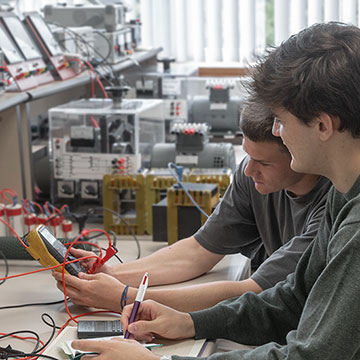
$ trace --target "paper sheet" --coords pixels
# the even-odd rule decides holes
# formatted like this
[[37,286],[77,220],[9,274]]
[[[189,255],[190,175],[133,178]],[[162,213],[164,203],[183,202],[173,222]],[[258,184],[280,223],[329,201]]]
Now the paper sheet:
[[[76,350],[72,348],[71,344],[74,340],[67,340],[67,341],[63,343],[61,347],[65,354],[66,354],[74,358],[78,355],[81,354],[86,353],[80,350]],[[107,341],[111,339],[116,338],[122,339],[125,337],[121,336],[113,336],[109,337],[93,338],[86,340],[98,340]],[[162,344],[148,343],[142,343],[145,347],[151,350],[153,348],[162,346]]]

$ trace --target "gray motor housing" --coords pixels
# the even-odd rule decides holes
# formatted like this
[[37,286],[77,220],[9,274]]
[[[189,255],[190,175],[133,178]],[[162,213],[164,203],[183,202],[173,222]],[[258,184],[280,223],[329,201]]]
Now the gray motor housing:
[[211,133],[218,134],[236,134],[239,130],[239,121],[241,109],[243,101],[240,97],[232,96],[228,102],[220,103],[211,103],[208,96],[195,96],[191,102],[189,109],[189,116],[190,122],[199,123],[208,123],[211,127]]
[[[176,145],[168,143],[162,143],[154,145],[150,163],[151,168],[167,168],[169,162],[173,162],[179,165],[183,165],[184,167],[207,168],[230,168],[233,172],[236,167],[236,163],[234,146],[229,143],[206,143],[203,150],[195,154],[197,157],[197,164],[193,164],[179,163],[176,161],[177,155],[181,155],[176,150]],[[192,154],[184,154],[188,156]]]

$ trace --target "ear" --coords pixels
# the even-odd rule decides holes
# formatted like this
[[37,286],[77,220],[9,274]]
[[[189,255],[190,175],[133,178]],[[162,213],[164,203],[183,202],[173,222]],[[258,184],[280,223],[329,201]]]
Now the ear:
[[339,126],[339,121],[338,117],[334,117],[329,115],[330,114],[322,113],[316,118],[317,122],[317,125],[320,136],[320,140],[325,141],[329,139],[334,133]]

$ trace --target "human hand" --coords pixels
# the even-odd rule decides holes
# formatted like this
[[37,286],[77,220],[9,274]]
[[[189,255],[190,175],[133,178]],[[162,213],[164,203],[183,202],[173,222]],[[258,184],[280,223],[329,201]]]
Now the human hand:
[[[121,311],[120,302],[123,291],[125,287],[122,283],[112,276],[103,273],[91,274],[87,274],[80,272],[78,277],[66,274],[64,276],[66,288],[66,293],[74,304],[90,307],[105,309],[118,312]],[[62,273],[54,271],[52,274],[57,281],[57,287],[62,291],[64,291],[64,286],[62,280]]]
[[147,300],[141,303],[136,317],[133,323],[129,324],[129,320],[133,306],[133,304],[125,307],[121,318],[121,322],[124,332],[127,330],[135,339],[147,341],[151,341],[154,336],[170,339],[181,339],[195,337],[195,331],[193,322],[191,316],[187,313],[180,312],[164,305],[155,302],[151,300]]
[[97,353],[98,355],[91,354],[82,356],[81,360],[94,360],[98,359],[105,360],[158,360],[161,358],[155,355],[150,351],[136,341],[119,339],[114,338],[110,340],[76,340],[72,342],[72,347],[79,350]]
[[[93,252],[88,251],[80,249],[77,249],[72,247],[70,251],[70,252],[74,257],[79,258],[91,256],[93,257],[86,259],[80,261],[80,263],[84,268],[87,271],[92,267],[95,262],[97,257],[95,253]],[[111,275],[111,266],[104,264],[95,271],[95,273],[102,272]]]

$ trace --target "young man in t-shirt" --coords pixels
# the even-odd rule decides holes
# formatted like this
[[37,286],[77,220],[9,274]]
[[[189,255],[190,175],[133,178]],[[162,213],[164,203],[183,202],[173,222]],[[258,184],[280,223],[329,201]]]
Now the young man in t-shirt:
[[[111,266],[103,266],[101,273],[93,275],[81,274],[79,278],[66,276],[67,288],[67,295],[77,304],[120,311],[120,300],[126,283],[131,286],[128,291],[129,303],[133,301],[136,295],[138,285],[144,272],[148,271],[150,285],[174,283],[194,278],[208,271],[227,254],[241,253],[251,258],[255,258],[261,264],[249,279],[241,281],[223,281],[169,290],[148,289],[146,297],[185,311],[192,311],[212,306],[222,300],[237,296],[249,291],[258,293],[285,279],[288,274],[293,272],[301,255],[315,236],[322,216],[330,183],[326,178],[295,172],[290,168],[291,156],[279,137],[272,136],[273,115],[267,108],[253,102],[245,106],[241,118],[241,128],[244,134],[243,148],[248,155],[240,164],[234,175],[233,181],[219,205],[201,229],[192,236],[142,259],[133,262]],[[61,274],[55,273],[59,288],[62,289]]]
[[[122,317],[123,327],[138,338],[148,339],[152,334],[174,339],[193,337],[198,338],[223,338],[258,346],[254,349],[210,355],[207,359],[229,360],[316,359],[352,360],[360,359],[360,255],[360,85],[360,30],[357,26],[335,23],[314,25],[293,36],[270,53],[256,68],[253,74],[252,88],[258,100],[270,106],[276,117],[274,124],[274,134],[281,137],[291,154],[291,167],[298,172],[320,173],[331,180],[334,186],[329,192],[325,213],[316,237],[301,257],[294,273],[289,275],[286,280],[259,294],[248,293],[238,298],[224,301],[209,309],[191,313],[183,313],[151,301],[142,303],[137,321],[127,326],[132,305],[125,308]],[[159,360],[160,357],[146,351],[137,342],[123,341],[110,341],[106,346],[99,343],[77,342],[72,344],[77,348],[98,352],[101,358],[134,360],[140,358],[144,360]],[[171,356],[171,360],[190,359],[186,357]]]

